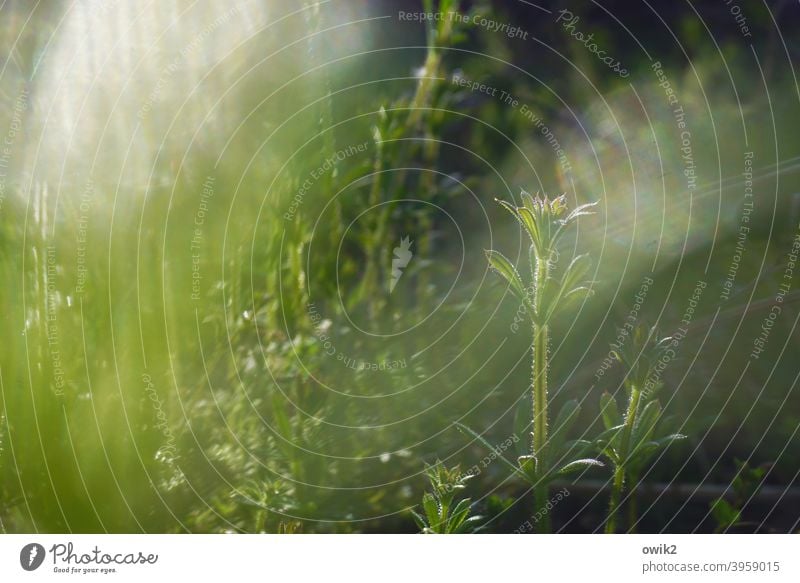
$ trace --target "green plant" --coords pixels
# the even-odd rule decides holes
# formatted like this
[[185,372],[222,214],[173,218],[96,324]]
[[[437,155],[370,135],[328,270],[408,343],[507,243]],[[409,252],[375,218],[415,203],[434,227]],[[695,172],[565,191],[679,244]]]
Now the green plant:
[[290,511],[296,511],[296,504],[294,500],[291,485],[278,479],[270,482],[252,480],[232,496],[242,504],[252,509],[254,515],[253,532],[257,533],[274,532],[278,533],[298,531],[302,525],[298,522],[285,518]]
[[761,488],[767,470],[762,466],[751,468],[748,462],[736,459],[737,472],[731,483],[732,496],[730,502],[721,496],[710,503],[711,514],[717,524],[715,532],[724,532],[734,527],[748,524],[742,521],[742,510],[747,503]]
[[686,436],[675,433],[658,438],[654,437],[667,423],[660,423],[662,416],[662,408],[655,396],[664,384],[653,378],[653,373],[658,362],[674,344],[672,337],[659,338],[655,329],[636,325],[631,334],[627,328],[620,332],[625,336],[631,335],[631,341],[612,351],[613,356],[625,367],[626,371],[623,383],[628,395],[628,402],[624,417],[620,415],[615,398],[607,392],[601,396],[601,414],[606,430],[597,440],[600,451],[612,462],[614,469],[608,517],[605,528],[606,533],[616,532],[618,516],[622,493],[627,482],[629,486],[629,528],[633,528],[636,521],[635,486],[644,466],[658,450]]
[[[595,203],[580,205],[568,213],[565,195],[550,199],[538,195],[534,197],[523,190],[521,208],[504,201],[497,201],[516,218],[530,238],[531,242],[529,253],[530,283],[526,285],[515,266],[499,251],[487,249],[486,254],[490,266],[507,280],[510,289],[523,304],[531,323],[533,340],[532,355],[532,441],[531,454],[518,458],[519,468],[514,469],[534,486],[536,512],[543,509],[548,502],[549,483],[558,476],[592,465],[602,465],[597,459],[575,457],[587,451],[587,442],[566,440],[567,431],[577,419],[581,408],[576,400],[567,402],[558,415],[551,435],[549,429],[548,405],[549,343],[550,324],[553,318],[584,300],[592,293],[591,284],[584,281],[590,262],[587,254],[576,256],[559,275],[557,271],[557,245],[569,226],[582,216],[589,215]],[[550,519],[547,513],[546,518],[538,523],[541,532],[550,531]]]
[[[419,190],[427,192],[432,202],[446,194],[446,189],[435,182],[436,172],[409,173],[407,168],[421,164],[435,169],[441,143],[443,127],[454,89],[448,81],[443,59],[443,50],[457,43],[464,38],[465,21],[451,17],[460,10],[460,0],[423,0],[425,14],[438,14],[439,18],[425,20],[426,40],[426,57],[418,72],[414,91],[380,107],[372,131],[375,151],[368,202],[376,211],[367,218],[369,226],[360,234],[360,244],[365,250],[365,265],[358,293],[354,295],[354,301],[368,305],[370,317],[376,318],[386,309],[387,298],[374,292],[382,286],[380,282],[389,280],[386,266],[391,265],[391,250],[394,245],[387,245],[387,240],[393,242],[400,239],[404,231],[397,233],[398,227],[408,220],[408,212],[400,201],[407,197],[408,191]],[[419,232],[429,232],[434,229],[433,206],[415,210],[412,223]],[[419,255],[426,256],[430,253],[430,237],[417,239]],[[418,290],[428,290],[426,275],[423,271]],[[397,172],[386,172],[392,168],[398,168]]]
[[456,494],[466,487],[466,482],[474,476],[468,473],[462,474],[458,466],[448,469],[440,461],[426,469],[426,475],[433,491],[423,494],[422,506],[423,514],[412,511],[414,519],[423,534],[451,534],[472,532],[483,518],[479,516],[470,516],[471,498],[462,498],[456,502]]

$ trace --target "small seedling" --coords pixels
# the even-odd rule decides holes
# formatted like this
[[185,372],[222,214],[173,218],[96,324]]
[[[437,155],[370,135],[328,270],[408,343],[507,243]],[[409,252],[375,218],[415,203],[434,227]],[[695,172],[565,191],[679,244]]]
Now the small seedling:
[[736,527],[742,527],[753,524],[742,521],[742,514],[744,506],[757,494],[763,484],[767,469],[761,466],[753,468],[747,462],[736,459],[737,471],[730,488],[733,494],[730,501],[722,497],[715,499],[710,506],[711,514],[717,524],[716,533],[724,532]]
[[423,495],[422,506],[423,514],[412,511],[414,519],[423,534],[447,534],[466,533],[474,531],[482,517],[478,516],[470,516],[471,504],[470,498],[462,498],[456,502],[456,494],[465,489],[467,481],[472,478],[472,474],[462,474],[458,466],[448,469],[440,461],[427,468],[426,472],[432,491]]

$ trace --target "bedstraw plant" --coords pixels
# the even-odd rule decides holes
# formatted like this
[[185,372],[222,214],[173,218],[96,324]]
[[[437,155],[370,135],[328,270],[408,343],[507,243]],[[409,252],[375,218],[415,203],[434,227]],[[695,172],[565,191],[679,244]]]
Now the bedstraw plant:
[[638,480],[645,465],[657,451],[678,440],[685,439],[684,435],[674,433],[657,437],[669,423],[662,419],[662,409],[656,394],[664,386],[653,372],[659,361],[675,343],[672,337],[659,338],[655,328],[648,329],[641,325],[634,328],[630,335],[630,341],[611,353],[625,368],[624,386],[628,399],[624,417],[620,414],[616,400],[610,393],[604,393],[601,397],[601,414],[606,430],[597,440],[600,452],[610,460],[614,469],[608,516],[605,528],[606,533],[616,532],[623,491],[627,484],[628,520],[628,530],[634,529],[636,522],[636,510],[635,491]]
[[427,468],[426,473],[432,491],[424,493],[422,503],[422,514],[412,511],[414,519],[422,534],[452,534],[473,532],[483,517],[477,516],[470,516],[471,508],[471,498],[463,498],[456,502],[456,494],[465,489],[467,481],[472,478],[473,474],[461,472],[458,466],[448,468],[438,461],[436,464]]
[[592,293],[591,283],[584,281],[591,261],[587,255],[578,255],[562,270],[557,269],[558,258],[557,245],[567,230],[579,217],[591,214],[595,203],[583,204],[568,212],[565,195],[551,199],[522,191],[522,206],[516,206],[504,201],[497,201],[516,218],[530,239],[529,258],[530,281],[526,282],[512,262],[497,250],[486,250],[489,265],[507,280],[510,291],[522,302],[532,327],[532,438],[530,455],[520,456],[514,471],[533,485],[536,511],[545,517],[537,525],[539,532],[549,532],[551,528],[550,514],[542,511],[548,503],[550,482],[558,477],[594,465],[603,465],[597,459],[580,457],[591,448],[591,442],[583,440],[567,441],[568,431],[578,418],[580,407],[575,399],[566,403],[557,416],[552,431],[549,425],[549,400],[548,389],[550,326],[554,317],[580,304]]

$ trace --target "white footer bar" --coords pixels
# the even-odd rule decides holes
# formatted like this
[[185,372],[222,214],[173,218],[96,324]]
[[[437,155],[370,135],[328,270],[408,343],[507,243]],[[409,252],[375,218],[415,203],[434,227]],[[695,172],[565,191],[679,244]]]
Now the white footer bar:
[[162,581],[182,577],[200,577],[202,581],[227,580],[280,581],[407,582],[452,581],[542,581],[551,576],[559,580],[626,581],[800,581],[800,539],[795,535],[475,535],[447,536],[395,535],[0,535],[0,582],[61,580],[125,582]]

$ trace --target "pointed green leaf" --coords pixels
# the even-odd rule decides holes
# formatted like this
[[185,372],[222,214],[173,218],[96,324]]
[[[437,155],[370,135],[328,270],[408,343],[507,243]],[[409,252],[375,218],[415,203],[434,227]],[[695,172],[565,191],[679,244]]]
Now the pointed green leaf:
[[674,442],[682,440],[686,438],[686,436],[681,434],[672,434],[659,439],[642,443],[635,447],[631,455],[632,458],[636,458],[636,463],[641,464],[647,461],[648,457],[658,450],[667,447]]
[[458,532],[476,532],[481,529],[476,528],[480,522],[484,520],[483,516],[475,515],[477,516],[472,516],[466,519],[461,525]]
[[582,254],[573,258],[565,270],[562,280],[562,287],[565,293],[575,288],[578,284],[585,276],[591,265],[591,260],[588,254]]
[[531,243],[529,247],[528,254],[530,272],[531,280],[531,287],[529,291],[532,291],[536,280],[536,269],[538,261],[538,250],[535,244]]
[[584,459],[576,460],[565,465],[558,470],[557,474],[564,475],[592,467],[604,467],[603,463],[596,459],[590,458],[586,458]]
[[429,526],[438,530],[437,527],[441,520],[440,507],[437,501],[433,495],[427,492],[423,496],[423,507]]
[[608,458],[615,466],[619,465],[623,462],[615,449],[609,445],[605,445],[607,446],[600,448],[600,453]]
[[512,292],[521,300],[526,301],[527,297],[522,280],[513,264],[500,252],[493,250],[486,250],[485,253],[490,266],[492,268],[505,278],[509,285]]
[[411,513],[414,520],[417,526],[420,530],[424,530],[427,526],[423,517],[413,510],[411,510]]
[[459,502],[453,510],[449,519],[447,527],[448,532],[458,532],[463,523],[468,517],[470,508],[471,500],[467,498],[459,501]]
[[575,440],[567,440],[563,445],[559,451],[554,453],[551,457],[553,459],[552,466],[561,466],[568,460],[582,459],[584,457],[593,456],[597,449],[595,442],[584,439],[577,439]]
[[595,444],[600,451],[615,463],[619,463],[620,459],[618,453],[620,438],[624,425],[620,424],[603,431],[595,440]]
[[558,307],[558,312],[566,313],[570,312],[578,305],[594,295],[594,290],[589,287],[582,286],[574,289],[566,293],[562,299],[560,304]]
[[620,414],[616,400],[612,395],[605,391],[601,396],[600,400],[601,412],[602,417],[605,428],[608,429],[622,424],[623,420]]
[[600,433],[596,439],[596,441],[609,442],[613,440],[621,431],[624,427],[624,424],[620,424],[609,428]]
[[540,250],[542,249],[541,230],[534,215],[528,208],[522,207],[517,209],[517,214],[521,223],[525,228],[533,244]]
[[[495,448],[484,438],[476,432],[464,424],[456,423],[456,427],[470,435],[489,450],[493,452]],[[502,455],[498,455],[496,458],[504,463],[516,474],[525,477],[522,473],[520,469]]]
[[719,526],[718,530],[723,530],[729,528],[739,522],[741,518],[741,512],[725,500],[722,498],[718,498],[711,504],[711,513]]
[[521,189],[520,196],[522,200],[523,206],[527,208],[532,212],[537,212],[538,206],[537,202],[531,194],[523,189]]
[[536,457],[532,455],[522,455],[524,456],[519,456],[517,460],[519,465],[517,472],[521,474],[526,479],[533,483],[537,480],[538,473],[537,472],[538,468],[537,467],[538,463]]
[[574,257],[566,269],[558,286],[558,290],[555,297],[553,298],[546,316],[548,320],[555,314],[556,309],[562,310],[565,309],[567,304],[571,304],[576,299],[580,299],[574,294],[580,294],[580,298],[585,297],[585,294],[591,292],[590,288],[584,286],[579,288],[579,284],[586,274],[592,262],[587,253]]
[[687,438],[687,435],[679,434],[671,434],[661,438],[654,441],[660,447],[667,446],[677,441],[680,441]]
[[497,202],[513,215],[516,220],[522,225],[533,243],[537,245],[540,239],[537,226],[534,218],[529,209],[522,207],[517,207],[503,200],[496,199]]
[[659,401],[655,400],[647,403],[638,416],[631,436],[631,440],[632,450],[636,449],[636,446],[649,440],[653,433],[656,425],[661,415],[661,407]]
[[558,218],[565,212],[567,208],[567,204],[566,195],[562,194],[557,197],[553,198],[549,203],[549,209],[550,213],[553,218]]
[[643,466],[656,451],[667,447],[674,442],[682,440],[687,436],[680,434],[672,434],[659,439],[644,442],[635,447],[631,454],[632,467]]
[[574,221],[578,218],[582,216],[592,215],[596,213],[592,210],[598,203],[596,202],[580,205],[574,209],[565,217],[564,222],[566,225]]
[[580,286],[568,291],[563,297],[565,303],[576,303],[586,298],[590,297],[594,294],[594,290],[590,287],[586,286]]

